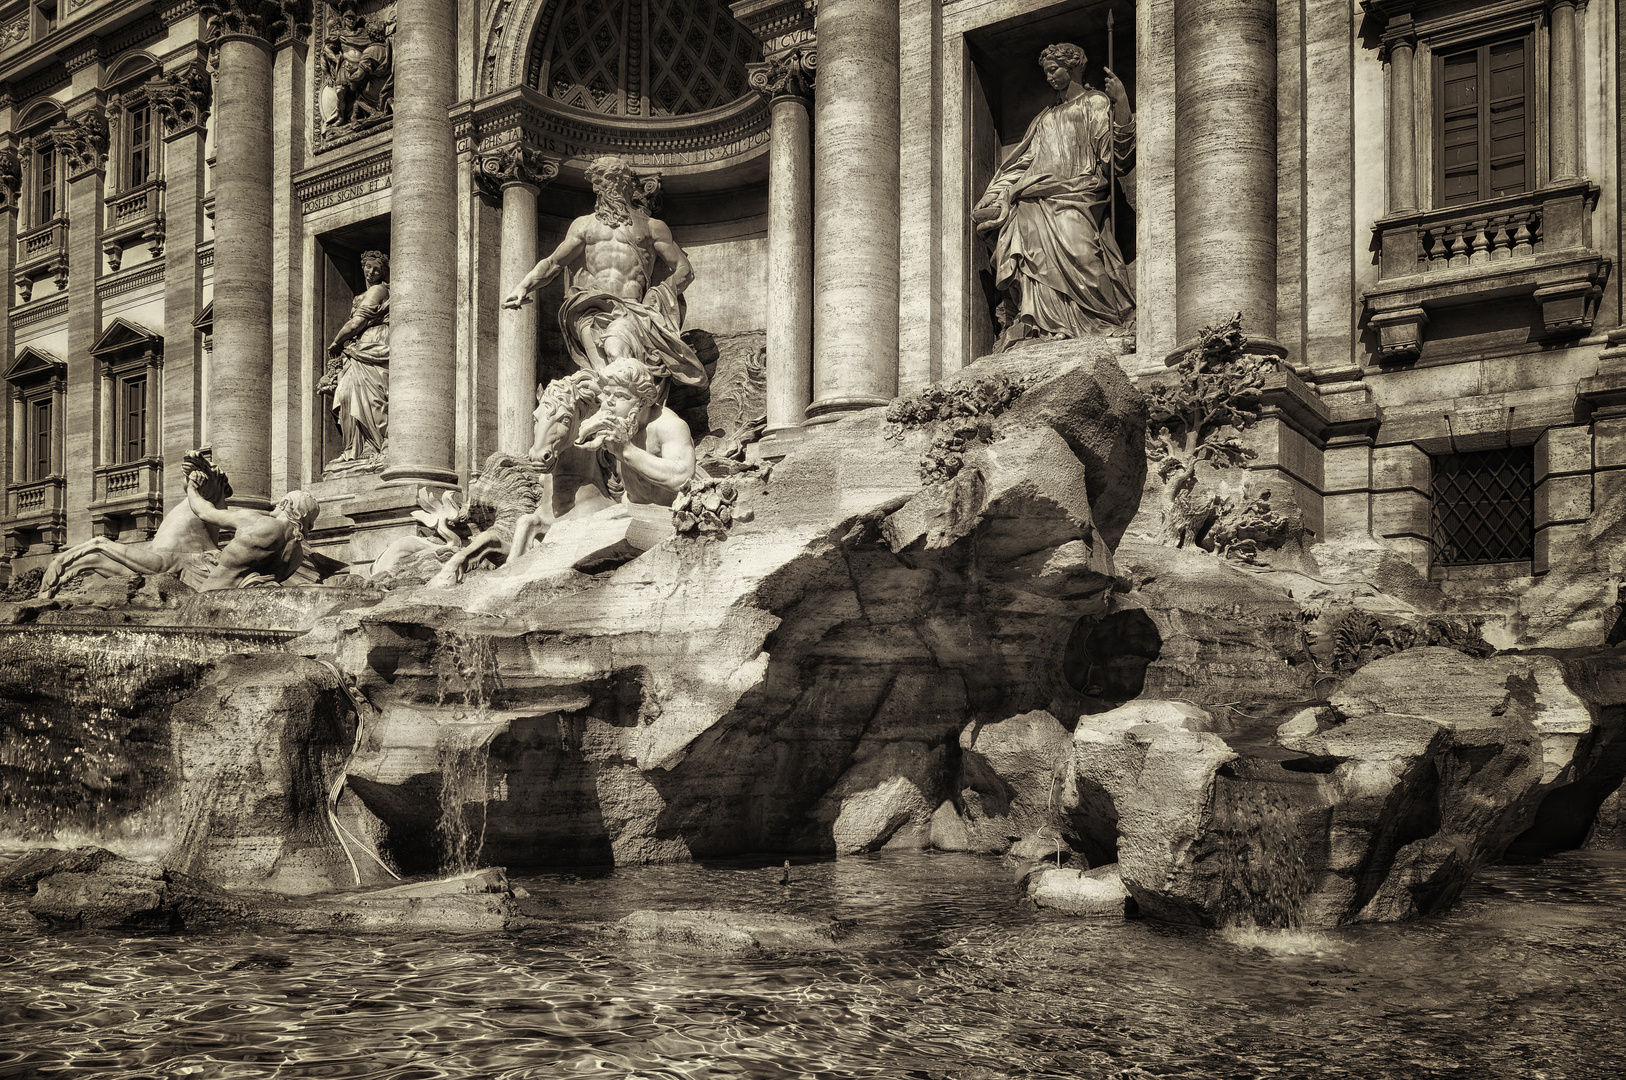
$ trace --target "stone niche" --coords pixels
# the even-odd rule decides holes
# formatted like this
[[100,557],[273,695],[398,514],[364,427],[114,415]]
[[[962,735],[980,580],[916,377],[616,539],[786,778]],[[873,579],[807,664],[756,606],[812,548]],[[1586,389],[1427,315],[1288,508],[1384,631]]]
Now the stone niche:
[[[321,379],[327,364],[327,346],[349,318],[353,299],[365,290],[361,260],[362,253],[369,250],[390,251],[390,220],[388,215],[382,215],[321,234],[316,239],[315,277],[312,285],[314,332],[312,354],[306,359],[311,368],[310,385],[314,386]],[[313,393],[310,405],[314,412],[313,473],[320,475],[344,450],[344,442],[333,416],[331,396]]]
[[[1112,70],[1126,85],[1132,107],[1138,107],[1135,91],[1136,53],[1134,0],[1098,0],[1092,3],[1067,2],[1036,8],[964,33],[973,77],[967,80],[969,122],[966,137],[971,180],[962,217],[969,223],[970,211],[1009,152],[1021,141],[1031,120],[1056,99],[1039,66],[1039,56],[1046,46],[1063,42],[1079,45],[1086,53],[1085,85],[1101,88],[1109,50],[1108,18],[1112,16]],[[987,241],[972,236],[972,262],[976,280],[967,282],[967,303],[973,357],[990,353],[999,330],[995,315],[1001,297],[994,288]],[[1115,235],[1126,262],[1132,266],[1136,258],[1136,215],[1122,183],[1117,186]],[[1033,5],[1006,4],[1015,10]]]

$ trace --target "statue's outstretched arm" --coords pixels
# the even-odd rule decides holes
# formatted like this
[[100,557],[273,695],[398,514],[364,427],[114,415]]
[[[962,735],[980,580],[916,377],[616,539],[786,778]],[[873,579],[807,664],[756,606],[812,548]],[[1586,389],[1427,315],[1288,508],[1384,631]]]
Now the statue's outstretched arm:
[[530,300],[532,293],[538,288],[548,283],[570,262],[581,255],[585,248],[585,241],[578,223],[573,223],[562,241],[552,254],[541,259],[502,302],[502,307],[517,309]]

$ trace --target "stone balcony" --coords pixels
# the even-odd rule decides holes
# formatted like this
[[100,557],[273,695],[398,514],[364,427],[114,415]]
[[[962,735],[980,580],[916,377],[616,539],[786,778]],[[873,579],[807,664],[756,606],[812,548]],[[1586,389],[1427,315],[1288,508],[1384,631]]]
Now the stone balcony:
[[149,457],[131,462],[99,466],[93,472],[93,498],[88,508],[91,512],[93,525],[98,531],[117,536],[125,522],[132,522],[150,538],[155,532],[163,514],[161,458]]
[[110,273],[120,270],[124,251],[145,240],[154,258],[162,254],[165,235],[163,203],[164,180],[156,179],[137,187],[108,197],[105,201],[107,207],[106,226],[103,233],[102,244]]
[[66,541],[66,512],[65,479],[60,476],[52,476],[42,480],[10,485],[9,502],[10,519],[5,523],[6,548],[14,554],[38,544],[49,550],[59,549]]
[[1545,335],[1550,338],[1581,337],[1590,331],[1612,262],[1594,247],[1591,217],[1600,193],[1597,184],[1579,180],[1464,206],[1408,212],[1379,220],[1373,225],[1380,269],[1380,283],[1366,290],[1364,304],[1368,324],[1379,333],[1379,359],[1389,363],[1414,361],[1419,354],[1431,311],[1449,307],[1517,302],[1538,304]]
[[20,301],[27,303],[31,298],[35,282],[48,274],[52,276],[58,289],[65,289],[68,279],[68,219],[64,216],[58,216],[45,224],[18,234],[14,282],[20,291]]

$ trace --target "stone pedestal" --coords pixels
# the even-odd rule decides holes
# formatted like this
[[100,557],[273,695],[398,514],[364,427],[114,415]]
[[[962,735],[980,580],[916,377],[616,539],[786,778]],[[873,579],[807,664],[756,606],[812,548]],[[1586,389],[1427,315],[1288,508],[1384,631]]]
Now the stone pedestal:
[[824,0],[818,15],[818,90],[814,111],[814,225],[813,402],[807,410],[809,420],[885,404],[896,394],[898,345],[900,141],[899,6],[870,0]]
[[1243,330],[1257,350],[1286,354],[1276,340],[1277,214],[1277,63],[1276,4],[1271,0],[1177,0],[1175,7],[1175,108],[1176,134],[1175,195],[1177,290],[1177,339],[1187,348],[1204,326],[1223,324],[1240,308]]
[[218,38],[219,60],[215,98],[216,118],[214,320],[215,359],[207,404],[214,461],[228,472],[234,490],[231,505],[270,508],[270,438],[272,355],[272,140],[271,136],[272,56],[270,43],[257,36],[230,34]]
[[390,398],[389,463],[381,476],[386,483],[454,485],[454,420],[456,397],[455,313],[458,255],[454,208],[457,188],[455,148],[449,112],[456,88],[456,4],[451,0],[399,0],[396,6],[397,30],[393,44],[396,89],[392,143]]

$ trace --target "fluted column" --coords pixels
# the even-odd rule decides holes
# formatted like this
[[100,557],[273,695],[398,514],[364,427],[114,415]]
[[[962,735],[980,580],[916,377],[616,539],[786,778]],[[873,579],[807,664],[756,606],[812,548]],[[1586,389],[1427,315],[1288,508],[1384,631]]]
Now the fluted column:
[[1386,29],[1385,38],[1388,55],[1390,76],[1388,165],[1389,193],[1387,208],[1390,214],[1418,208],[1417,159],[1415,136],[1415,56],[1416,42],[1410,15],[1395,17]]
[[1579,144],[1579,116],[1575,0],[1553,0],[1550,13],[1549,137],[1551,178],[1557,180],[1577,178],[1581,175]]
[[229,473],[234,491],[232,505],[270,507],[272,336],[272,45],[308,5],[235,0],[201,7],[219,29],[215,101],[216,116],[214,319],[216,362],[207,407],[215,461]]
[[813,400],[806,413],[812,419],[887,403],[897,389],[900,207],[899,13],[897,4],[862,0],[823,0],[817,17],[819,90],[814,103]]
[[811,121],[809,110],[816,66],[813,50],[801,48],[751,70],[751,86],[772,99],[769,149],[768,248],[768,286],[766,316],[766,398],[768,434],[802,425],[813,396],[813,207]]
[[1274,0],[1175,0],[1175,67],[1177,336],[1184,346],[1194,340],[1203,326],[1221,324],[1240,308],[1245,334],[1261,348],[1276,352],[1276,306],[1277,156],[1276,5]]
[[454,452],[457,355],[455,306],[457,281],[456,156],[449,110],[456,90],[456,0],[397,0],[394,46],[395,91],[392,136],[390,399],[388,463],[381,476],[386,483],[455,485]]
[[[499,289],[505,294],[530,271],[538,258],[538,190],[557,175],[559,163],[527,148],[512,146],[475,158],[483,187],[497,189],[502,209]],[[533,441],[533,414],[536,404],[536,362],[538,305],[532,304],[516,309],[501,309],[498,314],[497,408],[497,448],[511,454],[525,456]]]

